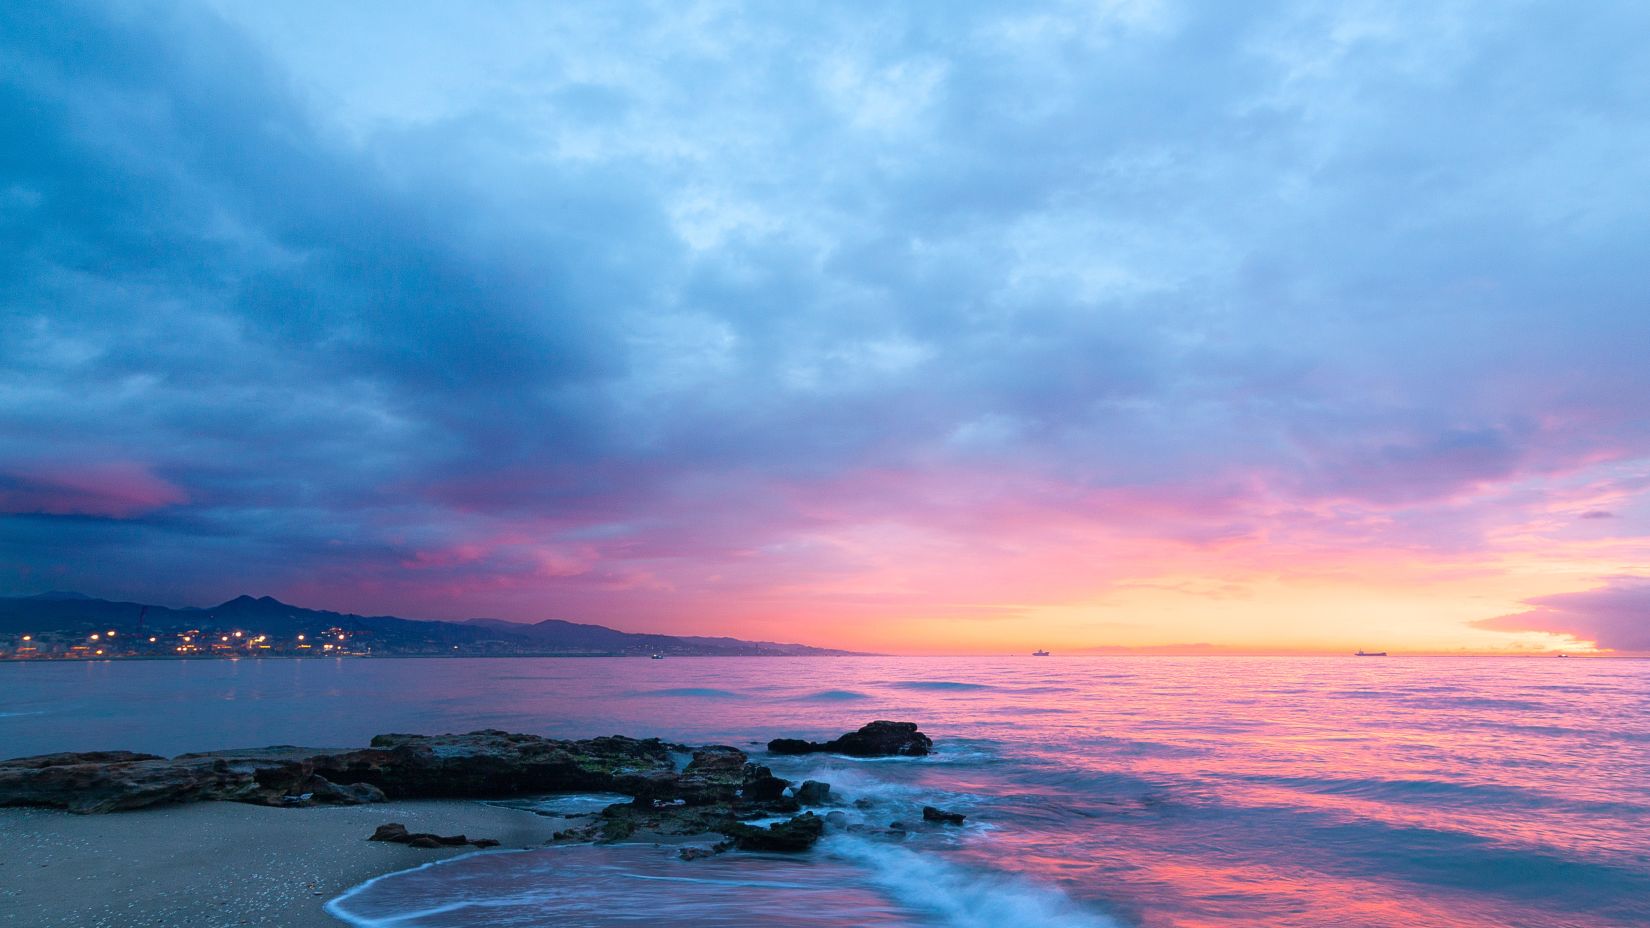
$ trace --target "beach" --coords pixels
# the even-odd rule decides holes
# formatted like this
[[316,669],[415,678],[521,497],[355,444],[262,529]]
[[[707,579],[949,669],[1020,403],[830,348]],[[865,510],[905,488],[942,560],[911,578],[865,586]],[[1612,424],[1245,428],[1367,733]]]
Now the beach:
[[34,928],[144,928],[148,926],[283,926],[287,928],[337,928],[341,923],[324,912],[326,901],[375,876],[476,851],[472,846],[423,850],[366,839],[380,823],[401,822],[412,830],[499,840],[503,849],[539,847],[567,820],[471,801],[402,801],[363,806],[285,809],[229,802],[166,806],[108,815],[79,815],[50,809],[0,808],[0,925]]

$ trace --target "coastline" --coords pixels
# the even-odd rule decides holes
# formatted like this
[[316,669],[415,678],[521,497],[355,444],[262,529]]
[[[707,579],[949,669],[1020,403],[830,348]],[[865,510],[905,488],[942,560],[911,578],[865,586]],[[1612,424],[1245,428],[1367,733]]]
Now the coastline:
[[412,830],[497,839],[504,850],[540,847],[569,820],[467,800],[408,800],[357,806],[279,808],[232,802],[210,802],[163,806],[108,815],[80,815],[53,809],[0,807],[0,926],[63,926],[69,928],[157,928],[161,926],[337,928],[343,923],[324,912],[325,902],[373,877],[476,851],[473,847],[422,849],[365,840],[379,824],[399,821]]

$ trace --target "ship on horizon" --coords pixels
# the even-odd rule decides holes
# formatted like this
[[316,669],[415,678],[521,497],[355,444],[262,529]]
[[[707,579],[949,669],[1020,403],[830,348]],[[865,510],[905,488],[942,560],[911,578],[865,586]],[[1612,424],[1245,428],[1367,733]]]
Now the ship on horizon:
[[1384,651],[1376,652],[1368,652],[1361,650],[1356,652],[1355,656],[1366,657],[1385,657],[1389,655]]
[[1033,652],[1032,655],[1033,656],[1043,657],[1050,656],[1050,651],[1040,649]]

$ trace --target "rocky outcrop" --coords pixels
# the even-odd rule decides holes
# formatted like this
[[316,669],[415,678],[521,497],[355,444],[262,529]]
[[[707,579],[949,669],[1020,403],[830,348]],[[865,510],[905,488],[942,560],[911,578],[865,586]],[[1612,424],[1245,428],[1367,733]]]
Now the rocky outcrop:
[[[822,835],[826,821],[810,813],[796,814],[804,803],[817,806],[830,801],[830,785],[806,780],[792,796],[785,791],[791,784],[735,747],[714,745],[692,749],[692,760],[678,772],[671,753],[682,747],[651,739],[610,737],[571,741],[486,729],[472,733],[429,736],[402,734],[379,735],[366,748],[331,750],[286,746],[163,757],[129,752],[67,753],[0,761],[0,804],[54,807],[82,813],[112,812],[170,803],[223,800],[275,806],[351,805],[412,798],[503,798],[564,792],[613,792],[635,798],[607,807],[591,824],[558,834],[558,839],[617,841],[639,832],[666,835],[723,834],[728,840],[718,847],[790,852],[811,846]],[[932,745],[913,723],[878,721],[823,745],[804,741],[796,752],[832,751],[859,756],[921,755]],[[490,846],[489,840],[409,832],[390,822],[373,838],[417,847]],[[766,828],[749,823],[791,816]]]
[[932,739],[919,731],[916,723],[878,720],[829,742],[820,743],[797,739],[773,739],[767,746],[770,753],[786,755],[817,753],[834,753],[862,757],[897,756],[920,756],[928,754],[932,749]]
[[789,781],[773,776],[768,767],[750,763],[744,753],[736,748],[716,744],[695,750],[692,761],[676,777],[654,776],[647,781],[645,792],[635,793],[633,801],[613,804],[604,809],[593,826],[565,837],[612,842],[626,840],[639,832],[677,837],[720,832],[730,838],[750,828],[745,821],[798,812],[800,807],[797,798],[784,794]]
[[[403,798],[486,798],[567,791],[645,792],[656,779],[665,793],[674,794],[677,780],[667,747],[658,740],[614,737],[567,741],[488,730],[460,735],[381,735],[365,749],[329,750],[283,746],[252,750],[187,754],[172,758],[122,752],[47,755],[0,762],[0,805],[57,807],[84,813],[113,812],[167,803],[222,800],[268,805],[356,804]],[[728,793],[738,790],[745,758],[737,751],[738,763],[729,775]]]

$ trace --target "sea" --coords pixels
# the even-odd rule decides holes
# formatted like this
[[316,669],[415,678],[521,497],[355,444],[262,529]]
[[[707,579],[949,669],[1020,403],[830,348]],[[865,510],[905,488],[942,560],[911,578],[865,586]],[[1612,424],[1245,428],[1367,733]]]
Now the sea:
[[[1650,661],[1601,659],[1391,657],[1051,657],[373,659],[0,664],[0,756],[118,748],[167,754],[269,744],[355,746],[384,731],[429,733],[497,728],[562,737],[623,734],[739,746],[790,780],[823,779],[856,829],[832,831],[813,851],[798,855],[729,854],[683,862],[674,848],[640,844],[478,853],[375,879],[327,903],[340,922],[364,928],[692,925],[1227,928],[1594,928],[1650,925]],[[937,743],[925,758],[765,757],[762,746],[771,737],[829,738],[875,719],[915,720]],[[537,797],[545,811],[592,809],[618,796]],[[966,814],[963,827],[920,827],[923,804]]]

